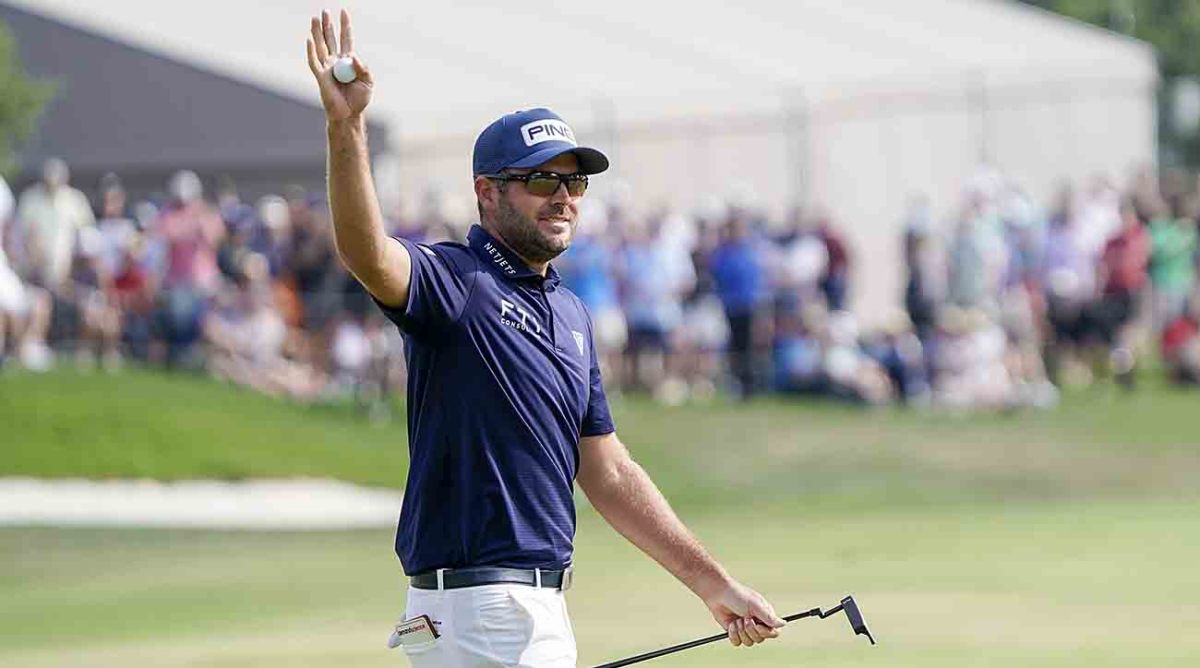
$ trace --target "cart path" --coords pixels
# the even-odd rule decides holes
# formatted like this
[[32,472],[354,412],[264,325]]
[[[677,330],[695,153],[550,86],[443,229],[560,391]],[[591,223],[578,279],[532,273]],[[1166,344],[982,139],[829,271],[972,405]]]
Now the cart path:
[[231,481],[194,480],[187,481],[51,479],[0,477],[0,526],[141,527],[211,529],[314,530],[378,528],[395,526],[401,504],[401,491],[363,487],[328,479],[286,479]]

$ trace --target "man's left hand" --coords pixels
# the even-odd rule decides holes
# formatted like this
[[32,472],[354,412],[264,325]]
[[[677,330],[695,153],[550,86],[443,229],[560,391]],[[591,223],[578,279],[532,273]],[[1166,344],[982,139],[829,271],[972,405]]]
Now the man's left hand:
[[733,580],[726,586],[703,600],[717,622],[727,630],[731,644],[735,646],[751,646],[779,636],[779,631],[786,623],[775,612],[772,606],[757,592]]

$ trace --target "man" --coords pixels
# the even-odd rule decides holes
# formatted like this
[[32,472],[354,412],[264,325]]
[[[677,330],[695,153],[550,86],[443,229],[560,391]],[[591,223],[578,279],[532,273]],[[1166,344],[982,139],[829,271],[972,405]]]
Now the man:
[[31,186],[22,194],[17,211],[18,232],[25,245],[27,278],[58,296],[66,287],[79,230],[95,225],[94,214],[86,196],[78,190],[70,186],[70,173],[67,164],[62,159],[52,158],[43,164],[41,181]]
[[1132,322],[1136,320],[1139,297],[1148,281],[1147,271],[1150,254],[1150,238],[1138,216],[1132,200],[1124,198],[1120,204],[1121,226],[1106,244],[1100,258],[1098,286],[1101,286],[1101,294],[1092,316],[1105,348],[1103,352],[1118,383],[1131,389],[1135,381],[1134,373],[1136,360],[1129,330]]
[[[601,380],[590,319],[578,298],[559,285],[558,273],[548,264],[571,244],[588,175],[605,171],[609,161],[597,150],[576,146],[569,126],[545,108],[506,115],[482,131],[474,150],[474,185],[482,225],[471,229],[469,246],[448,243],[426,246],[387,237],[372,182],[363,113],[371,98],[374,77],[354,52],[349,16],[342,12],[340,41],[328,13],[312,20],[307,56],[326,110],[329,147],[329,194],[338,256],[406,335],[410,469],[395,547],[410,581],[407,618],[428,615],[441,637],[417,642],[395,633],[416,666],[575,666],[576,651],[562,593],[569,585],[575,520],[572,482],[576,480],[605,520],[697,593],[735,645],[751,645],[776,636],[783,622],[759,594],[732,579],[682,524],[616,435]],[[357,80],[338,84],[331,72],[339,56],[352,56]]]
[[709,270],[713,277],[717,293],[724,307],[729,333],[728,353],[730,370],[737,385],[738,397],[748,398],[760,389],[762,367],[760,338],[770,298],[766,248],[753,229],[745,211],[733,210],[724,227],[722,240],[711,256]]
[[226,234],[225,226],[217,210],[203,199],[203,183],[197,174],[188,170],[181,170],[173,175],[169,182],[170,201],[159,216],[154,228],[165,244],[166,262],[163,280],[163,325],[167,340],[167,361],[171,365],[190,362],[201,336],[202,324],[209,302],[220,286],[220,273],[216,256]]
[[6,250],[9,239],[8,232],[12,229],[8,226],[14,207],[14,198],[5,180],[0,175],[0,369],[7,363],[6,351],[10,348],[26,368],[36,371],[48,371],[54,358],[45,341],[51,305],[50,295],[44,290],[24,283],[10,264]]

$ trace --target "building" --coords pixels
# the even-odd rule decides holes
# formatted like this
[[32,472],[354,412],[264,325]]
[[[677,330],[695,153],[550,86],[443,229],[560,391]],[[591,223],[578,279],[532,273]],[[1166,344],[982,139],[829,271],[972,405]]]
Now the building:
[[[622,181],[643,209],[665,204],[684,210],[736,194],[778,218],[793,205],[828,207],[848,232],[857,264],[853,304],[867,316],[898,302],[900,225],[906,204],[917,192],[931,196],[939,222],[952,214],[965,181],[985,162],[1010,175],[1038,200],[1046,201],[1062,177],[1082,179],[1101,173],[1122,181],[1132,169],[1156,163],[1156,60],[1147,44],[1006,0],[814,0],[783,2],[612,0],[601,3],[382,3],[363,0],[344,3],[355,16],[358,50],[376,74],[375,118],[388,121],[391,157],[379,171],[386,195],[397,190],[409,204],[433,188],[471,212],[470,152],[473,139],[488,122],[505,111],[542,105],[554,107],[570,120],[581,139],[602,146],[615,160],[610,174],[596,180],[596,196]],[[315,0],[280,3],[106,1],[102,10],[71,0],[7,0],[222,72],[315,98],[303,51],[308,17],[322,8]]]
[[[246,197],[280,191],[290,183],[323,190],[325,163],[324,115],[316,100],[297,96],[266,81],[247,80],[206,68],[205,63],[134,45],[54,16],[0,2],[0,16],[15,36],[20,59],[33,76],[55,81],[56,92],[30,141],[22,149],[22,172],[13,185],[22,186],[37,178],[41,163],[48,157],[63,157],[71,166],[73,183],[86,191],[94,189],[104,172],[117,173],[133,193],[143,195],[163,191],[171,173],[184,167],[199,172],[211,192],[220,177],[232,178]],[[154,31],[154,22],[142,22],[135,30]],[[382,125],[376,123],[373,134],[384,136]]]

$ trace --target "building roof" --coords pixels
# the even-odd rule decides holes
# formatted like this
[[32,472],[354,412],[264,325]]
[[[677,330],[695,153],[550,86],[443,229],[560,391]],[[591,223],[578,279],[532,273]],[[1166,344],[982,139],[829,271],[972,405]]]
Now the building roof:
[[[1155,55],[1147,44],[1006,0],[748,0],[744,2],[615,0],[598,3],[524,3],[451,0],[435,3],[357,1],[344,2],[354,18],[358,51],[376,74],[375,118],[387,120],[394,135],[407,140],[475,132],[503,112],[536,105],[552,106],[567,116],[621,121],[778,110],[796,93],[814,100],[878,88],[928,88],[969,76],[991,82],[1099,78],[1145,81],[1156,78]],[[304,61],[308,17],[322,9],[316,0],[274,0],[168,3],[151,0],[107,0],[100,5],[69,0],[4,0],[8,2],[294,97],[316,101],[316,91]]]
[[[54,81],[56,91],[32,139],[22,150],[27,169],[34,168],[47,156],[64,156],[81,173],[112,170],[132,174],[188,168],[225,171],[311,169],[321,173],[325,158],[324,113],[313,100],[291,94],[287,89],[250,80],[230,78],[183,59],[126,44],[118,37],[111,37],[0,2],[0,16],[14,33],[20,58],[32,75]],[[153,31],[151,22],[139,27],[142,32]]]

